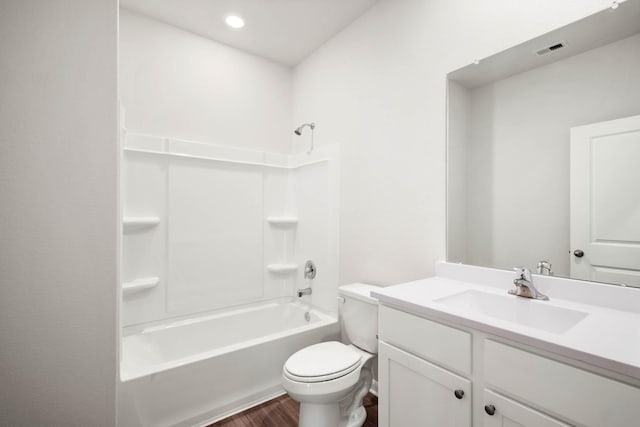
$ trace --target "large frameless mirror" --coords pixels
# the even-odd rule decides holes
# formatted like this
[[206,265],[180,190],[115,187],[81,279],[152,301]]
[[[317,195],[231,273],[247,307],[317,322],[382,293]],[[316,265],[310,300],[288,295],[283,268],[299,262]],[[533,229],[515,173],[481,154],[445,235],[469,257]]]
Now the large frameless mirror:
[[640,2],[624,2],[614,9],[608,9],[448,74],[447,261],[507,269],[519,264],[545,274],[640,287]]

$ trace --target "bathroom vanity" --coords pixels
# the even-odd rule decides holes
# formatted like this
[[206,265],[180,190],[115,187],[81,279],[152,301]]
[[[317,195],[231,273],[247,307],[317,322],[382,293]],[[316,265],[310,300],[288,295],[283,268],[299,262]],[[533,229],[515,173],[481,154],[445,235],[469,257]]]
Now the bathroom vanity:
[[508,271],[441,262],[436,266],[436,277],[381,289],[372,294],[379,299],[379,426],[559,426],[630,427],[640,425],[640,290],[576,280],[534,275],[533,280],[537,288],[550,297],[549,301],[535,300],[509,295],[515,275]]
[[[448,73],[447,77],[447,261],[437,265],[436,277],[387,288],[376,293],[380,303],[379,336],[379,418],[381,426],[559,426],[640,427],[640,288],[640,256],[640,200],[637,189],[640,148],[640,109],[637,80],[624,81],[619,76],[637,77],[640,66],[640,2],[626,2],[622,8],[616,1],[611,7]],[[511,290],[529,296],[529,274],[508,271],[520,264],[547,274],[533,276],[533,285],[547,301],[507,294]],[[616,76],[615,88],[601,76]]]

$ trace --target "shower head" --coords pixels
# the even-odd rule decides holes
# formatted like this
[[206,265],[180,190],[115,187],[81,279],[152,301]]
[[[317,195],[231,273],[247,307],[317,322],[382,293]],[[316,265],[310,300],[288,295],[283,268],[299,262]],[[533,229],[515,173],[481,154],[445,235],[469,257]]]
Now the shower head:
[[297,135],[301,135],[302,131],[305,127],[310,127],[312,131],[313,131],[315,127],[315,123],[306,123],[294,130],[294,133]]

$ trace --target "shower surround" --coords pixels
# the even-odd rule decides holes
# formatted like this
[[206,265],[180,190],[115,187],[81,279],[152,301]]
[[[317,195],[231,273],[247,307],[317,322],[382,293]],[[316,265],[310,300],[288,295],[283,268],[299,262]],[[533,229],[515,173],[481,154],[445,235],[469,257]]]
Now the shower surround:
[[[285,155],[122,131],[122,304],[121,381],[119,407],[121,425],[187,425],[214,420],[282,393],[279,377],[282,365],[290,354],[312,343],[336,338],[338,239],[337,217],[339,157],[337,146],[325,146],[308,153]],[[306,259],[316,263],[319,275],[310,282],[305,282],[302,272]],[[298,298],[295,290],[311,285],[314,294]]]

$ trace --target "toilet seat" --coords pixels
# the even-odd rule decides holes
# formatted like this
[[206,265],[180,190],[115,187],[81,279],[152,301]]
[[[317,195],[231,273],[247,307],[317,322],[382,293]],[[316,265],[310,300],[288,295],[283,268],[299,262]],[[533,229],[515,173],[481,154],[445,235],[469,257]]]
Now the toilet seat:
[[350,347],[339,342],[333,341],[317,344],[307,347],[293,354],[287,361],[284,366],[283,373],[286,377],[294,381],[308,383],[312,383],[328,381],[345,376],[358,368],[361,364],[362,358],[362,354]]

